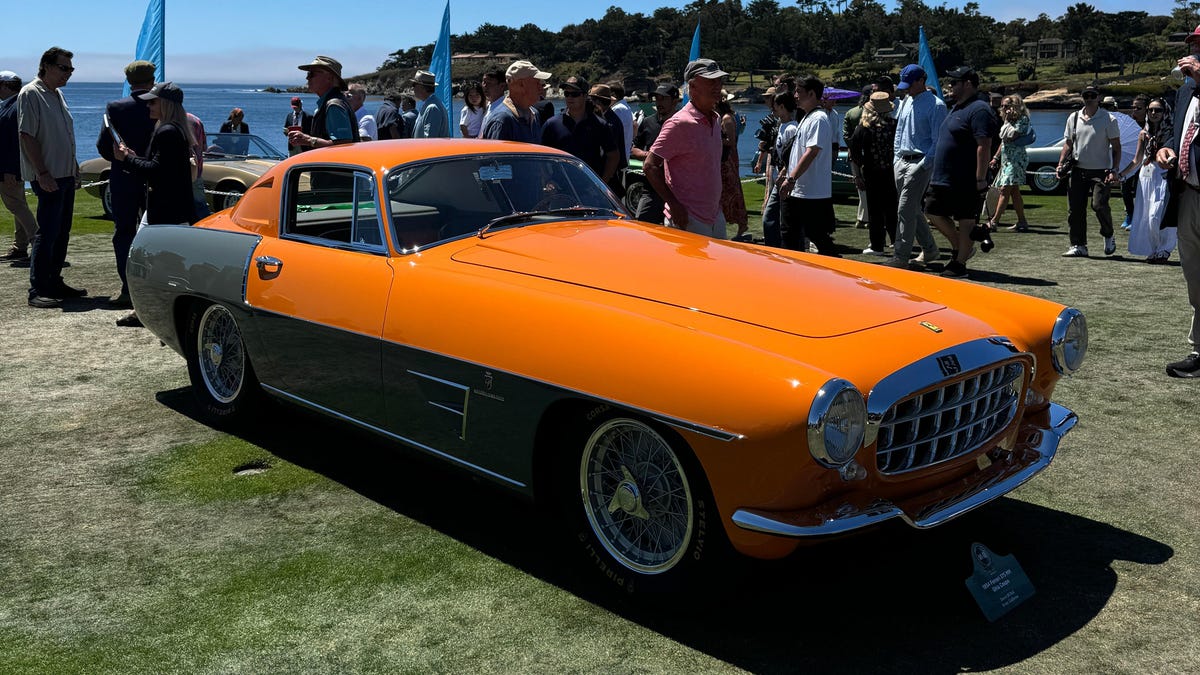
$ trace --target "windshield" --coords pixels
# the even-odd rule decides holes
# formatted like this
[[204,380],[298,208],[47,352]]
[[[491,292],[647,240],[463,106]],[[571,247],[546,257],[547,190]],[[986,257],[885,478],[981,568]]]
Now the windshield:
[[401,250],[412,251],[436,242],[483,231],[521,225],[555,218],[610,217],[625,212],[598,177],[580,161],[570,157],[524,154],[507,155],[489,154],[404,165],[389,172],[386,182],[392,224]]
[[207,146],[204,153],[205,159],[213,160],[230,159],[261,159],[282,160],[288,157],[259,137],[247,134],[223,133],[207,134]]

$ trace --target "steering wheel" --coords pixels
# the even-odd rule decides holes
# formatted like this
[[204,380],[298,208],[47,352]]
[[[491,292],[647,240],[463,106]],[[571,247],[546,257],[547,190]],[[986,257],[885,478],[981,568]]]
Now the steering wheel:
[[533,210],[538,211],[542,211],[573,207],[579,205],[573,196],[560,192],[556,192],[547,196],[537,203]]

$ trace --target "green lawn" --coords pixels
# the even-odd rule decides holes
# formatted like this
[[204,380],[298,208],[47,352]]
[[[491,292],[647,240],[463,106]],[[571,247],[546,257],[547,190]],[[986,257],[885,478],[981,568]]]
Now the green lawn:
[[[1200,566],[1196,407],[1199,382],[1166,379],[1162,365],[1185,354],[1189,310],[1178,265],[1152,266],[1128,258],[1061,259],[1067,245],[1064,197],[1028,198],[1031,233],[998,233],[995,250],[971,260],[972,281],[1075,305],[1088,315],[1092,347],[1083,371],[1059,384],[1055,399],[1078,412],[1081,423],[1065,440],[1054,466],[1017,492],[942,528],[921,533],[897,526],[805,549],[783,562],[730,562],[723,580],[682,595],[637,603],[614,591],[573,554],[537,511],[430,459],[290,408],[274,408],[249,432],[232,437],[196,422],[183,361],[144,330],[117,329],[112,320],[122,313],[81,301],[68,311],[31,310],[23,305],[27,270],[0,268],[0,669],[6,673],[325,672],[854,672],[940,673],[993,670],[1027,673],[1184,673],[1200,664]],[[993,625],[984,620],[964,588],[974,540],[1018,559],[1038,590],[1033,598]],[[80,195],[67,279],[101,297],[116,291],[108,222],[97,218],[98,202]],[[852,229],[854,205],[838,205],[837,243],[850,257],[866,245],[866,231]],[[11,234],[11,217],[0,209],[0,238]],[[761,200],[761,187],[745,188],[752,211]],[[267,468],[261,473],[234,475],[243,467]]]

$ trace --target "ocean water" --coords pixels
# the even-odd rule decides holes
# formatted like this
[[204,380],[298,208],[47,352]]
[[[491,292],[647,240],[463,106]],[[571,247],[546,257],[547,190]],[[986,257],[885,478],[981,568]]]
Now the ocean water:
[[[286,138],[282,125],[290,109],[290,98],[298,94],[304,102],[304,108],[311,113],[315,108],[317,98],[314,94],[270,93],[249,85],[226,84],[206,84],[190,85],[180,83],[185,94],[184,107],[202,120],[208,133],[217,131],[233,107],[241,107],[251,131],[286,154]],[[97,83],[71,82],[62,90],[74,117],[79,162],[99,155],[95,148],[106,103],[122,96],[122,83]],[[747,123],[744,133],[739,137],[738,152],[743,175],[749,174],[758,143],[753,134],[758,128],[758,121],[767,115],[766,105],[734,105],[735,110],[746,115]],[[1038,137],[1037,146],[1056,144],[1061,137],[1069,110],[1038,110],[1030,112]],[[456,129],[462,102],[457,99],[453,102],[452,123]],[[381,101],[378,97],[368,97],[365,107],[370,111],[377,109]],[[850,105],[838,108],[843,115]],[[557,109],[562,110],[562,101],[556,101]],[[281,89],[288,85],[273,85]],[[646,108],[652,111],[652,106],[646,103]]]

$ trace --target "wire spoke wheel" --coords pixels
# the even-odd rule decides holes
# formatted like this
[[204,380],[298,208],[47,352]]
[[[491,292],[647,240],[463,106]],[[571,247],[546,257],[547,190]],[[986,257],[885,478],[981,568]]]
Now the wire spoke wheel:
[[580,493],[588,523],[600,543],[613,558],[629,569],[644,574],[659,574],[672,569],[683,559],[694,535],[695,519],[691,486],[678,456],[666,440],[646,424],[628,418],[618,418],[602,423],[588,438],[580,463]]
[[209,394],[219,403],[228,404],[236,400],[242,389],[245,379],[245,352],[239,328],[231,312],[222,305],[210,305],[201,316],[196,336],[196,357],[200,375]]

